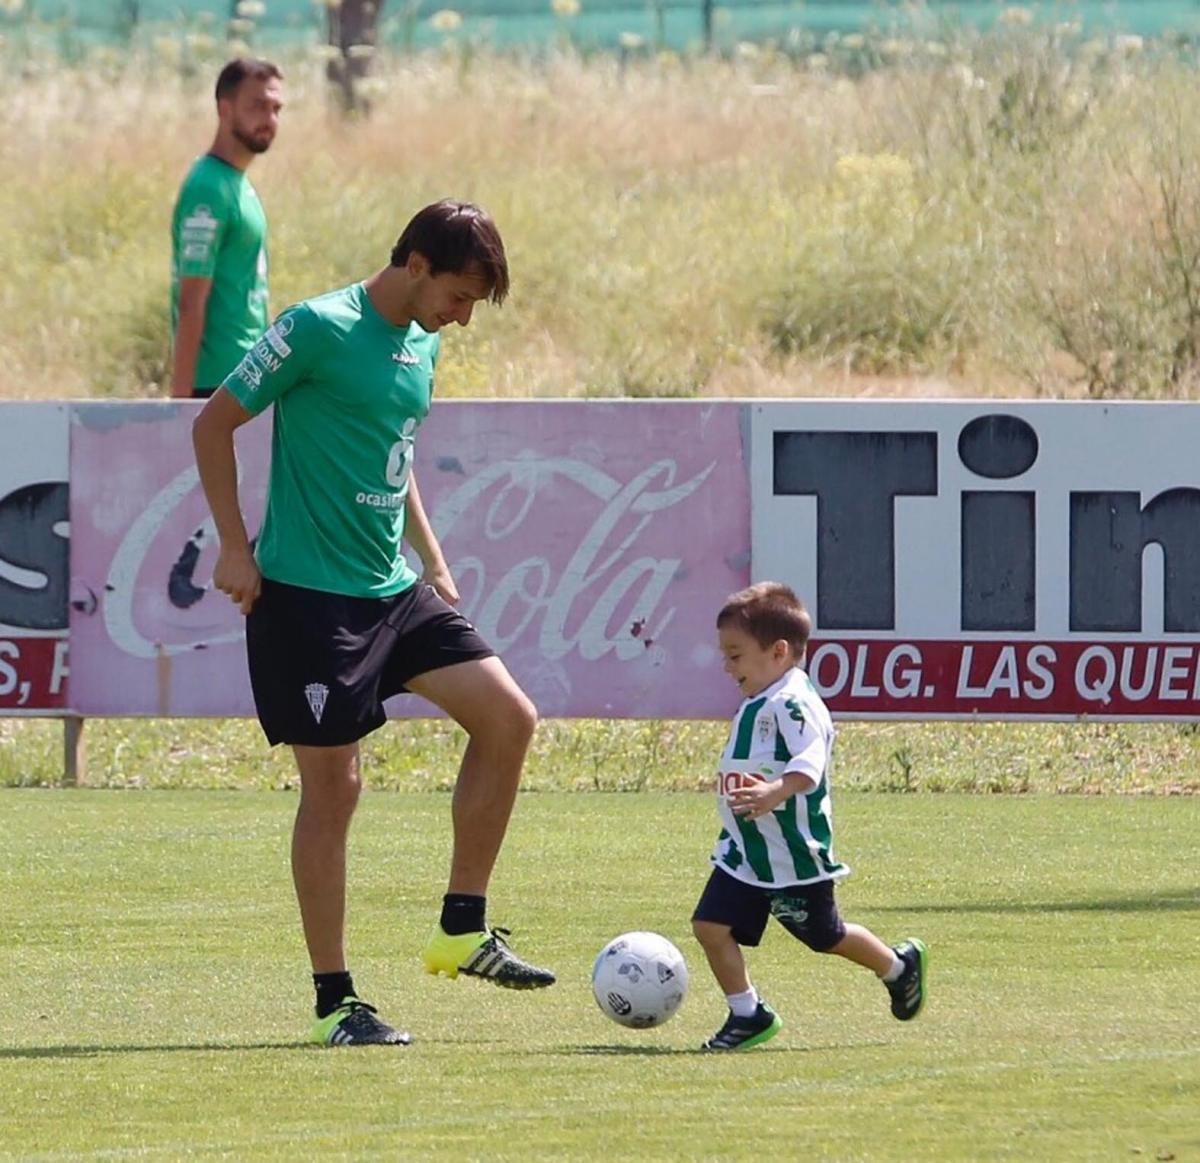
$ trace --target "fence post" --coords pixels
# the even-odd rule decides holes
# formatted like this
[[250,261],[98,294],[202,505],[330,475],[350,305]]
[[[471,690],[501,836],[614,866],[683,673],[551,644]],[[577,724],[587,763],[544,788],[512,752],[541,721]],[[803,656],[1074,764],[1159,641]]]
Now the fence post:
[[82,716],[69,715],[64,718],[63,744],[64,744],[63,786],[74,787],[86,785],[86,747],[83,735],[85,720]]

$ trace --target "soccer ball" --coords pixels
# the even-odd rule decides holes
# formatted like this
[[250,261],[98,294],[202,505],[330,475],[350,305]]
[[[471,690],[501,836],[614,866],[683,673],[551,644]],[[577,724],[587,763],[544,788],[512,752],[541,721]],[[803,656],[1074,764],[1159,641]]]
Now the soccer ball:
[[688,972],[683,956],[674,944],[656,932],[634,931],[617,936],[601,950],[594,964],[592,976],[593,993],[600,1010],[616,1023],[632,1028],[643,1029],[661,1025],[674,1015],[682,1003],[688,988]]

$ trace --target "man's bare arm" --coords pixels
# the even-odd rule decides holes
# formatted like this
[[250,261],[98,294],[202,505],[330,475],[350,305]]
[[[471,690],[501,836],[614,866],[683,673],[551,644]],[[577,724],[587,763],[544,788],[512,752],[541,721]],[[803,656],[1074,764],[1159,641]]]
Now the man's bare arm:
[[[207,303],[212,285],[211,278],[188,277],[180,280],[178,314],[172,364],[171,395],[177,398],[191,398],[195,386],[195,372],[205,325]],[[206,388],[213,385],[199,385]]]

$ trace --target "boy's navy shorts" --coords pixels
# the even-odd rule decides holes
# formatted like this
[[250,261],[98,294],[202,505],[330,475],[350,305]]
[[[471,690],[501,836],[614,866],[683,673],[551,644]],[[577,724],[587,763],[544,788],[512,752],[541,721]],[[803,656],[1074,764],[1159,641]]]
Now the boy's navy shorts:
[[769,918],[773,916],[787,931],[815,951],[825,953],[845,937],[845,927],[836,907],[833,881],[821,881],[776,889],[746,883],[714,866],[691,919],[730,926],[734,940],[741,946],[753,947],[759,944]]

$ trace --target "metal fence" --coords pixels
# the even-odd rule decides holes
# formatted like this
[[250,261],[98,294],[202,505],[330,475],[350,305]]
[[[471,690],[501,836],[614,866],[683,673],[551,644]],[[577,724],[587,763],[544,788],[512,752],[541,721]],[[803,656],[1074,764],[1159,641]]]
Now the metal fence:
[[[1080,22],[1088,35],[1119,33],[1154,37],[1172,33],[1200,40],[1200,0],[1059,0],[1018,5],[1007,0],[931,0],[921,5],[873,0],[392,0],[385,0],[380,23],[380,40],[394,47],[428,47],[451,37],[501,47],[541,47],[567,38],[580,49],[606,48],[637,43],[683,49],[704,43],[706,14],[716,46],[769,39],[816,45],[833,33],[898,32],[935,38],[956,27],[985,29],[1012,19],[1014,8],[1040,23]],[[113,42],[163,33],[167,29],[205,28],[222,36],[237,0],[24,0],[17,12],[0,4],[0,32],[23,25],[87,41]],[[252,6],[251,43],[264,46],[323,40],[323,7],[312,0],[261,0]]]

